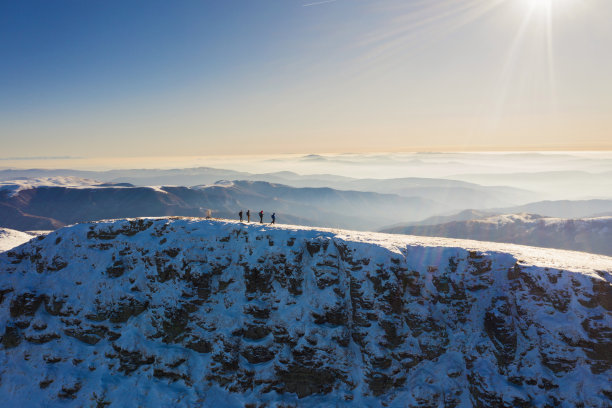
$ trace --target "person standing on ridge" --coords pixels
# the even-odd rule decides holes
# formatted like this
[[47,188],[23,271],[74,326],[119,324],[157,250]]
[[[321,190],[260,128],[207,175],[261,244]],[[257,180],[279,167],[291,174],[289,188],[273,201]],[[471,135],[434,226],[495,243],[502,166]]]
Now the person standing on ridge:
[[247,210],[246,214],[247,218],[247,222],[250,222],[250,210]]
[[239,213],[240,222],[244,221],[243,220],[243,212],[241,209]]
[[272,219],[271,224],[275,224],[275,213],[272,213],[271,218]]
[[260,223],[263,223],[263,217],[264,213],[262,209],[259,213],[260,219]]

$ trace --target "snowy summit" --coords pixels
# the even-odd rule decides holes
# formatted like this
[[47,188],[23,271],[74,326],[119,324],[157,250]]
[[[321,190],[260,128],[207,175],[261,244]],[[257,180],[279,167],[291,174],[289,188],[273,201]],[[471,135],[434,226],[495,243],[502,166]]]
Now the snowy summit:
[[609,407],[612,402],[612,258],[582,253],[479,242],[192,219],[161,218],[105,221],[66,227],[0,255],[0,327],[2,350],[0,357],[0,391],[7,406],[86,406],[92,404],[116,406],[268,406],[403,407],[432,406],[463,407],[570,406]]

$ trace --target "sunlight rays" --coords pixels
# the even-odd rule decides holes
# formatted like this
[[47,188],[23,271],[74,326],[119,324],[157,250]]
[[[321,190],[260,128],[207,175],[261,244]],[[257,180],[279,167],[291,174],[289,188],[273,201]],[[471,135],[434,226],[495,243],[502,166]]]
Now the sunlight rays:
[[553,24],[553,13],[552,4],[549,5],[546,10],[546,27],[547,49],[548,74],[550,95],[551,97],[552,109],[556,111],[556,73],[555,68],[554,47]]
[[390,67],[403,59],[418,58],[419,54],[427,51],[438,42],[477,22],[486,22],[493,26],[508,25],[503,19],[516,18],[518,23],[510,41],[499,46],[507,49],[504,59],[500,60],[496,94],[489,102],[483,101],[483,105],[488,107],[490,120],[494,125],[503,117],[511,94],[523,92],[529,101],[552,112],[556,111],[557,99],[557,74],[555,66],[555,31],[563,28],[555,26],[559,11],[568,11],[579,0],[419,0],[412,2],[401,2],[387,4],[386,12],[393,15],[384,28],[371,33],[359,42],[359,46],[366,50],[362,55],[362,63],[366,66],[378,66],[386,64]]
[[523,20],[516,33],[507,53],[503,68],[500,74],[498,95],[496,99],[495,108],[491,118],[491,123],[495,128],[501,119],[503,111],[512,82],[513,77],[519,60],[518,54],[524,42],[525,34],[531,22],[534,13],[534,9],[530,8],[525,15]]
[[[532,83],[526,84],[534,90],[540,87],[538,76],[533,74],[539,69],[539,65],[545,65],[547,110],[556,111],[557,100],[556,95],[556,76],[554,50],[554,18],[555,6],[567,6],[568,0],[523,0],[526,6],[523,20],[517,31],[506,58],[499,82],[500,90],[492,117],[493,126],[498,125],[503,116],[509,93],[515,82],[516,77],[520,75],[519,66],[523,65],[526,72],[521,73],[524,78],[531,73]],[[538,51],[528,56],[525,55],[529,47]]]
[[409,49],[420,48],[431,44],[447,36],[480,18],[507,0],[464,0],[460,1],[452,0],[444,0],[432,3],[426,0],[421,0],[407,5],[401,5],[395,10],[396,15],[384,30],[371,34],[360,43],[361,46],[367,46],[372,48],[366,57],[373,60],[384,59],[397,53],[404,53]]

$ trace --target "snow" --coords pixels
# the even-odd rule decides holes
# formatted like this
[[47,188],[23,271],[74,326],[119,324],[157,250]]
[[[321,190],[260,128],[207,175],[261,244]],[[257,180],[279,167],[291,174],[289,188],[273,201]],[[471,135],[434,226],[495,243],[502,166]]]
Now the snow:
[[24,243],[34,238],[34,234],[19,231],[0,227],[0,252],[7,251]]
[[467,223],[478,224],[489,224],[501,226],[515,224],[524,224],[530,227],[536,228],[541,225],[551,227],[563,228],[570,224],[578,231],[589,231],[593,233],[599,231],[605,232],[612,223],[612,217],[608,216],[599,217],[571,218],[545,217],[537,214],[519,213],[521,214],[502,214],[480,219],[467,221]]
[[167,194],[169,193],[163,189],[163,186],[150,186],[146,187],[149,188],[157,192]]
[[[574,251],[535,247],[513,244],[480,241],[460,239],[433,237],[417,236],[345,230],[329,228],[309,227],[294,225],[279,224],[260,226],[255,224],[253,228],[259,228],[263,231],[271,232],[284,230],[298,232],[307,232],[313,236],[317,236],[321,232],[330,233],[342,240],[372,244],[388,249],[395,253],[402,254],[402,248],[409,247],[427,247],[456,248],[487,253],[502,253],[511,255],[522,263],[536,266],[567,270],[576,272],[593,273],[600,270],[612,270],[612,257]],[[237,221],[222,221],[228,225],[241,224]]]
[[503,225],[519,223],[524,224],[530,224],[535,227],[539,224],[543,224],[547,226],[556,226],[563,227],[569,222],[579,229],[585,230],[589,230],[606,228],[612,221],[612,216],[607,216],[570,219],[565,218],[549,217],[526,213],[520,213],[518,214],[505,214],[493,216],[481,219],[470,220],[469,223],[475,223]]
[[[611,282],[612,258],[578,252],[455,239],[420,237],[329,229],[184,218],[150,218],[84,223],[58,230],[0,256],[0,293],[7,294],[0,306],[0,335],[20,318],[25,336],[58,332],[62,337],[39,345],[25,341],[0,353],[0,391],[7,406],[81,406],[93,404],[94,396],[118,406],[205,406],[244,407],[247,402],[279,406],[396,407],[417,406],[428,400],[430,406],[445,406],[438,396],[462,391],[455,407],[475,406],[468,390],[475,384],[467,375],[476,373],[484,384],[512,405],[515,397],[525,401],[533,391],[535,407],[547,404],[547,394],[553,393],[571,407],[582,401],[593,407],[606,407],[601,391],[609,386],[610,370],[598,374],[591,369],[583,349],[559,340],[560,333],[588,346],[584,327],[591,317],[598,324],[611,324],[611,314],[588,297],[594,282]],[[330,394],[316,394],[302,398],[273,389],[264,392],[265,386],[288,368],[297,354],[309,356],[314,367],[340,369],[348,381],[338,380]],[[517,327],[516,361],[504,368],[497,364],[496,349],[483,327],[484,314],[498,316],[505,305],[514,310],[500,327]],[[19,294],[36,293],[63,301],[60,318],[41,307],[29,315],[16,317],[10,307]],[[120,321],[87,317],[114,310],[128,299],[147,303],[146,310]],[[350,331],[346,348],[336,341],[348,331],[344,324],[315,323],[314,315],[322,315],[336,307],[347,308]],[[95,344],[86,344],[64,333],[75,328],[89,329],[99,327],[119,335],[114,341],[104,336]],[[275,331],[256,338],[236,334],[260,319],[273,330],[282,327],[295,345],[276,340]],[[394,311],[387,300],[388,290],[401,287],[402,278],[416,277],[418,294],[403,293],[401,311]],[[165,326],[181,319],[171,314],[184,304],[194,308],[180,336],[164,340]],[[379,396],[371,394],[367,377],[377,370],[398,382],[394,389]],[[577,362],[571,371],[554,374],[540,362],[544,352]],[[135,353],[152,362],[140,364],[132,374],[120,371],[121,353]],[[244,355],[253,346],[273,350],[272,360],[252,363]],[[404,339],[400,346],[389,346],[384,322],[391,322]],[[201,353],[185,347],[194,336],[210,341],[212,351]],[[251,388],[243,391],[228,391],[246,376],[252,375]],[[57,396],[77,382],[81,387],[74,400]],[[211,292],[199,298],[190,282],[199,278],[207,278],[199,288]],[[511,376],[524,377],[538,384],[516,386],[506,380]],[[423,355],[422,350],[437,350],[435,358],[425,358],[412,364],[411,355]],[[270,314],[264,320],[245,312],[252,308],[265,308]],[[284,279],[300,279],[300,293],[290,291]],[[518,263],[527,280],[507,277]],[[109,268],[118,262],[126,269],[117,276],[109,276]],[[171,380],[154,375],[161,370],[172,371],[179,379]],[[450,280],[447,296],[437,286],[442,278]],[[542,391],[543,379],[559,386],[553,391]],[[554,301],[567,296],[567,309],[555,306]],[[211,374],[228,380],[227,387],[207,377]],[[490,268],[485,273],[474,269],[480,260]],[[38,386],[45,378],[54,379],[47,389]],[[458,297],[453,285],[468,287]],[[366,321],[362,327],[355,323],[360,313]],[[387,369],[372,362],[389,360]],[[522,288],[530,279],[539,286]],[[248,282],[250,272],[262,277]],[[240,367],[226,373],[223,365]],[[450,273],[451,259],[457,269]]]
[[229,188],[234,186],[236,184],[232,181],[228,180],[219,180],[213,184],[207,185],[200,185],[194,186],[191,188],[196,189],[204,189],[214,187],[220,187]]
[[341,238],[375,244],[397,251],[403,246],[420,246],[429,247],[462,248],[468,250],[494,254],[499,253],[509,254],[518,260],[520,264],[527,264],[540,267],[558,269],[589,274],[593,274],[600,270],[612,270],[612,257],[574,251],[535,247],[513,244],[480,241],[460,239],[401,235],[393,235],[378,233],[347,231],[342,232],[338,231]]

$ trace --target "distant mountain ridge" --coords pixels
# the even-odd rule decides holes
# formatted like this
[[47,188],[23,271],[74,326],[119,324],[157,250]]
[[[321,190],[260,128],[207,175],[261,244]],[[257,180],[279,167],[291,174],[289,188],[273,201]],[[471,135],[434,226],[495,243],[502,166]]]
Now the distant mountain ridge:
[[417,226],[428,225],[434,225],[457,221],[465,221],[485,218],[496,215],[500,215],[499,213],[492,211],[468,209],[451,215],[438,215],[426,218],[426,219],[406,225],[389,225],[385,230],[397,227]]
[[602,213],[612,211],[612,199],[594,199],[590,200],[549,200],[529,203],[524,205],[510,207],[490,209],[492,212],[500,214],[505,213],[527,213],[538,214],[551,217],[570,218],[575,218],[592,217]]
[[443,179],[410,177],[386,179],[362,179],[326,174],[302,175],[287,171],[259,174],[202,167],[198,168],[174,169],[166,170],[156,169],[116,170],[100,172],[68,170],[41,170],[37,169],[21,170],[0,170],[0,181],[21,178],[54,177],[76,177],[99,180],[109,183],[128,183],[138,186],[184,186],[209,185],[221,180],[261,181],[299,188],[311,188],[326,187],[338,190],[372,192],[383,194],[392,194],[408,197],[417,197],[446,203],[449,209],[460,210],[467,208],[486,208],[522,204],[535,201],[541,198],[538,193],[512,187],[496,186],[483,186],[469,182]]
[[21,230],[52,229],[72,223],[112,218],[148,216],[186,216],[205,217],[209,209],[213,211],[213,216],[234,219],[238,217],[238,211],[250,209],[252,213],[251,221],[256,221],[256,212],[264,210],[267,222],[271,212],[277,212],[277,221],[285,223],[339,227],[358,229],[377,229],[400,217],[406,220],[421,218],[445,209],[443,205],[434,201],[420,198],[367,192],[334,190],[330,188],[297,188],[264,182],[242,181],[193,187],[131,187],[127,185],[91,185],[62,187],[55,185],[32,186],[27,179],[24,187],[11,183],[5,184],[6,189],[0,188],[0,205],[7,210],[0,213],[0,226]]
[[463,221],[454,221],[432,225],[395,226],[381,230],[388,233],[468,239],[483,241],[502,242],[541,247],[564,249],[594,253],[612,256],[612,217],[568,219],[546,217],[538,215],[524,213],[522,214],[512,214],[496,215],[479,219],[471,219]]

